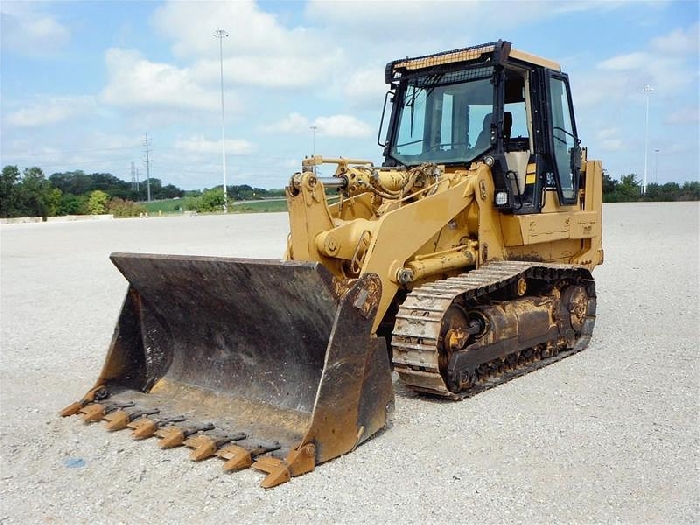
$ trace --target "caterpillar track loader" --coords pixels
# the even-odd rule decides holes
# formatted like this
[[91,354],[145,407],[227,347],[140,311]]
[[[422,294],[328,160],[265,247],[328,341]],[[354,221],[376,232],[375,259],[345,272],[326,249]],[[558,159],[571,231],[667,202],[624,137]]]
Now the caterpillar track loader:
[[[102,373],[85,397],[62,410],[62,416],[81,414],[85,421],[106,421],[107,430],[131,428],[135,439],[158,437],[161,448],[189,446],[191,460],[220,457],[226,472],[251,467],[266,473],[261,486],[273,487],[353,449],[385,426],[393,406],[392,369],[408,389],[453,400],[467,397],[586,348],[595,323],[596,295],[591,270],[604,261],[601,240],[602,165],[588,157],[578,138],[568,78],[556,63],[517,50],[500,40],[470,48],[393,61],[386,68],[388,119],[382,114],[383,166],[362,160],[307,157],[286,186],[290,229],[284,261],[119,253],[110,257],[129,284]],[[334,166],[334,176],[319,176],[319,166]],[[327,194],[338,196],[331,205]]]

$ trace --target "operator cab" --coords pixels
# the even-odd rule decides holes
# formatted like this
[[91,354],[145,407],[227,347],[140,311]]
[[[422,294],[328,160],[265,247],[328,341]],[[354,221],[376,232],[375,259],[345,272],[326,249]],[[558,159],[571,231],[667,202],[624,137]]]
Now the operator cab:
[[555,192],[561,205],[572,205],[578,202],[581,152],[577,135],[567,75],[555,63],[512,49],[509,42],[499,42],[422,57],[399,60],[386,64],[386,82],[392,87],[386,95],[393,105],[384,146],[385,167],[415,166],[425,163],[434,163],[453,168],[466,167],[477,161],[483,161],[492,166],[496,191],[496,206],[503,211],[521,214],[541,212],[549,190]]

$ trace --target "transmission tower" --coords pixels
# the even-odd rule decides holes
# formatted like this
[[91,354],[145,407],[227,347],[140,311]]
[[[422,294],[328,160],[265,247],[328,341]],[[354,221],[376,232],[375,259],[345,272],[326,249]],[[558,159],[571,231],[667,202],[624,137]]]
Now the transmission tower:
[[131,165],[131,176],[132,190],[138,193],[138,189],[136,179],[136,174],[134,162],[132,160]]

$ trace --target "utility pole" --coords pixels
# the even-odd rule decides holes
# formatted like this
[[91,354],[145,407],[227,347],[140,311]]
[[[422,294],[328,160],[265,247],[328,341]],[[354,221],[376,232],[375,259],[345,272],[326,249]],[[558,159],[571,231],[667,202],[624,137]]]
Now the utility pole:
[[146,184],[147,193],[147,197],[146,201],[149,202],[151,201],[150,182],[150,141],[147,134],[144,142],[145,154],[146,178],[147,186]]
[[137,187],[135,170],[135,166],[133,160],[131,163],[131,172],[132,190],[136,191],[137,193]]
[[649,111],[649,99],[650,93],[655,90],[648,84],[644,86],[643,91],[646,97],[646,106],[645,129],[645,139],[644,162],[644,172],[642,190],[642,194],[646,194],[647,180],[648,150],[648,133]]
[[223,177],[223,209],[224,213],[228,213],[227,190],[226,161],[225,125],[224,92],[223,61],[223,39],[230,35],[223,29],[216,29],[214,36],[219,39],[220,49],[220,69],[221,91],[221,112],[222,134],[222,155]]
[[140,201],[140,175],[139,168],[136,168],[136,182],[137,196],[137,200]]

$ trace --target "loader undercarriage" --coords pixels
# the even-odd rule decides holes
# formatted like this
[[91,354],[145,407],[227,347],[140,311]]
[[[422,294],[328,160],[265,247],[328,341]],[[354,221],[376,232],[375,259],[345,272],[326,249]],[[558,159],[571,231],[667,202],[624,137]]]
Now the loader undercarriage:
[[454,399],[468,397],[582,350],[588,345],[594,326],[596,301],[594,282],[587,269],[573,266],[512,261],[496,261],[466,274],[420,286],[409,293],[398,312],[392,338],[393,364],[401,380],[408,388],[416,391]]

